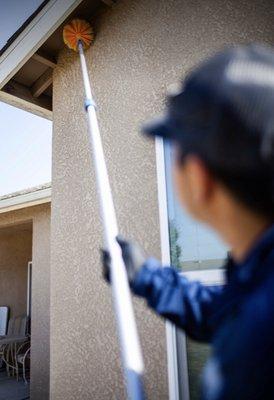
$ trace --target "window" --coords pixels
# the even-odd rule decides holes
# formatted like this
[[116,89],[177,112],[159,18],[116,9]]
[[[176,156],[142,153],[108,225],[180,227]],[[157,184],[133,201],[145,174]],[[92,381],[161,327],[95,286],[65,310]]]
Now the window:
[[182,208],[179,204],[174,194],[171,169],[172,161],[172,150],[170,145],[166,141],[165,146],[165,159],[166,171],[167,193],[168,210],[169,228],[170,240],[171,258],[172,264],[180,268],[185,271],[193,270],[212,269],[219,268],[223,265],[223,261],[226,257],[227,253],[227,249],[214,232],[200,223],[192,219]]
[[[174,194],[172,179],[172,150],[169,143],[165,141],[164,146],[165,172],[167,196],[170,258],[172,265],[179,267],[183,272],[190,277],[194,274],[196,279],[209,283],[216,282],[216,276],[215,271],[221,268],[227,255],[227,248],[212,230],[192,219],[180,206]],[[176,330],[177,362],[178,366],[179,396],[180,400],[198,400],[200,395],[200,377],[202,370],[210,351],[209,346],[197,343],[185,337],[181,331]],[[188,382],[189,390],[185,388],[185,382]]]

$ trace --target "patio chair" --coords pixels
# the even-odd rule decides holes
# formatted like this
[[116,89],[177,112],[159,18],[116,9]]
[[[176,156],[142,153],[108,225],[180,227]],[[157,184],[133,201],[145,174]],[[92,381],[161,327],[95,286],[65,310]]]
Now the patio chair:
[[1,340],[11,336],[27,335],[28,333],[28,316],[24,314],[25,315],[21,315],[11,318],[10,319],[8,323],[8,330],[6,335],[0,335],[0,346],[1,344]]
[[25,342],[20,345],[17,351],[15,361],[16,359],[16,372],[17,382],[19,379],[19,371],[20,365],[22,368],[22,373],[25,384],[28,384],[28,382],[26,378],[26,366],[27,362],[30,362],[30,341],[26,342]]
[[17,372],[16,359],[16,355],[18,347],[21,343],[25,342],[28,338],[28,321],[29,319],[27,315],[19,315],[21,316],[14,317],[9,320],[8,331],[7,335],[0,337],[0,354],[2,358],[6,365],[6,370],[9,377],[11,368],[13,375]]

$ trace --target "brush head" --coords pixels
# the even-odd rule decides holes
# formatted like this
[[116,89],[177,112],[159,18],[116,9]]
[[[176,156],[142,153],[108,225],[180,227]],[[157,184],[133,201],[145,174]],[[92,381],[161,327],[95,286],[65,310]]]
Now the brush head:
[[71,49],[77,52],[78,48],[78,43],[80,40],[85,50],[90,46],[94,39],[94,34],[93,30],[91,26],[87,21],[79,19],[73,19],[70,23],[65,26],[63,30],[63,39],[65,44]]

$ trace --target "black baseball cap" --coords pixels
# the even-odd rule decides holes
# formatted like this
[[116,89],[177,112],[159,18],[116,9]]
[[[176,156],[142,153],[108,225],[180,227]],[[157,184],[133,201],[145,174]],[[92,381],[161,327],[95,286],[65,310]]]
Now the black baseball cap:
[[144,125],[143,130],[147,135],[158,136],[175,141],[180,144],[186,153],[192,152],[197,153],[213,167],[243,175],[253,173],[258,174],[273,157],[274,127],[274,52],[272,48],[262,45],[248,45],[228,48],[208,59],[191,72],[183,82],[179,92],[168,97],[166,111],[163,116]]

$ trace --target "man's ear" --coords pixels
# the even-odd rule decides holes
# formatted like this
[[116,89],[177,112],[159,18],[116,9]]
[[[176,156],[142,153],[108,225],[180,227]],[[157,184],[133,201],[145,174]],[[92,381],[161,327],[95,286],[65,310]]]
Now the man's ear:
[[210,198],[213,192],[214,185],[214,181],[212,175],[208,169],[203,161],[197,156],[193,155],[188,155],[185,161],[185,168],[188,182],[188,186],[192,196],[192,200],[197,206],[202,205],[206,205],[206,203]]

